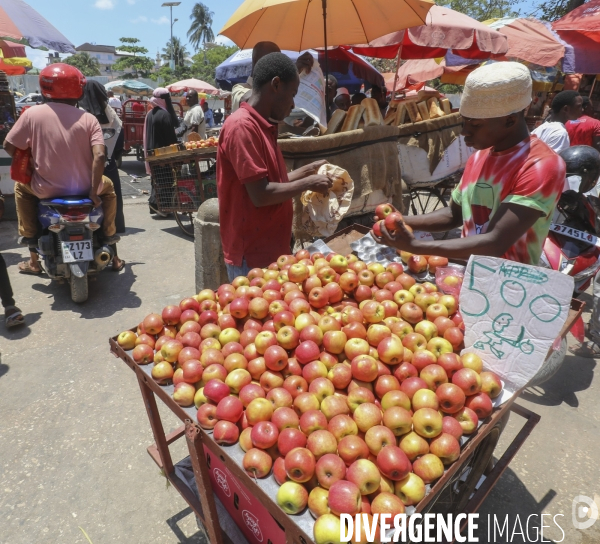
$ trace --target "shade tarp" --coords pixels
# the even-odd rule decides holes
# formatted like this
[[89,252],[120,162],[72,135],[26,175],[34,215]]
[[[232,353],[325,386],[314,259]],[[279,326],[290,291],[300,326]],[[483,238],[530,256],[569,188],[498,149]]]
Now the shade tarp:
[[[444,58],[439,63],[437,59],[413,59],[405,61],[400,67],[398,71],[398,81],[396,89],[400,90],[412,85],[442,77],[445,74],[457,74],[460,72],[465,72],[465,78],[467,73],[467,66],[447,66]],[[393,86],[393,79],[390,85]],[[471,69],[475,69],[474,65]],[[394,75],[392,72],[392,79]]]
[[402,46],[401,59],[415,59],[443,57],[448,49],[466,58],[486,59],[491,55],[504,54],[508,48],[506,36],[496,31],[466,15],[450,9],[436,5],[432,7],[427,16],[425,25],[415,26],[385,35],[366,44],[353,46],[352,50],[358,54],[374,57],[391,59],[397,57],[400,46]]
[[49,49],[65,53],[76,53],[73,44],[49,22],[30,6],[21,0],[0,0],[0,39],[18,43],[39,49]]
[[[329,72],[335,76],[338,82],[338,87],[346,87],[352,92],[357,92],[365,81],[371,85],[384,86],[384,80],[381,74],[368,61],[353,53],[342,48],[329,48],[328,52]],[[252,50],[239,50],[231,56],[216,68],[216,79],[221,87],[228,88],[237,83],[244,83],[251,74],[252,62],[251,58]],[[324,50],[309,49],[308,52],[324,67]],[[284,54],[295,61],[303,52],[284,50]]]
[[151,95],[154,89],[148,85],[142,82],[134,80],[119,80],[115,81],[105,84],[106,91],[110,90],[117,93],[130,92],[137,95],[142,96],[147,95]]
[[[568,38],[570,34],[579,34],[596,42],[600,42],[600,0],[592,0],[567,13],[564,17],[553,23],[552,28],[557,31],[569,42]],[[600,56],[598,49],[595,54]]]
[[[300,51],[312,48],[324,47],[323,10],[323,3],[315,0],[247,0],[236,10],[219,33],[226,36],[243,49],[253,48],[258,42],[268,40],[276,43],[282,49]],[[383,35],[405,28],[423,24],[433,3],[425,0],[327,0],[327,46],[337,46],[348,44],[367,43]]]
[[171,84],[166,87],[170,92],[179,92],[184,91],[193,90],[210,95],[218,95],[220,91],[212,85],[201,80],[192,78],[184,80]]

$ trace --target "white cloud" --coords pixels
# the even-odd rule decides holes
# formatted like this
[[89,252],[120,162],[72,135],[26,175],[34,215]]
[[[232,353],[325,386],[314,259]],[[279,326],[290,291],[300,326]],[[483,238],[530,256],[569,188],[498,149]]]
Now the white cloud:
[[165,17],[167,16],[162,16],[158,19],[152,19],[151,21],[156,24],[162,25],[163,24],[169,24],[170,22],[169,18]]
[[95,4],[94,2],[94,6],[98,9],[105,10],[109,10],[114,8],[115,6],[115,1],[113,0],[96,0]]
[[131,20],[131,22],[135,24],[141,23],[145,23],[149,20],[148,19],[147,17],[142,15],[143,16],[140,16],[135,19]]
[[218,35],[215,39],[214,42],[221,45],[227,46],[231,46],[235,45],[233,41],[232,41],[228,38],[222,35]]
[[[33,66],[40,69],[45,67],[47,63],[47,58],[50,52],[26,47],[26,54],[28,59],[32,61]],[[63,59],[69,56],[69,54],[60,54],[60,58]]]

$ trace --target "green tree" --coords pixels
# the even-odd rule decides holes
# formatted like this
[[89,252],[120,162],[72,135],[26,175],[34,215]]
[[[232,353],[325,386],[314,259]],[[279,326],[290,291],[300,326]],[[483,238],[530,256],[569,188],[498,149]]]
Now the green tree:
[[173,51],[173,56],[175,67],[182,66],[182,68],[185,64],[185,59],[189,54],[186,49],[185,45],[182,45],[180,39],[174,36],[172,39],[167,42],[166,46],[163,50],[161,57],[164,61],[169,62],[172,58],[171,54]]
[[65,59],[64,62],[79,69],[85,76],[101,76],[99,61],[96,58],[92,57],[86,52],[80,52]]
[[554,21],[561,18],[571,11],[584,4],[586,0],[549,0],[549,1],[538,4],[537,9],[531,14],[544,20],[550,21]]
[[212,28],[213,17],[214,13],[210,11],[208,7],[202,3],[199,2],[194,5],[190,18],[193,21],[187,34],[190,44],[195,50],[199,49],[201,43],[212,42],[214,39],[214,34]]
[[215,76],[216,68],[223,62],[238,50],[237,46],[230,46],[218,45],[202,51],[195,54],[192,58],[193,63],[191,67],[191,71],[194,77],[201,80],[216,86]]
[[514,8],[518,4],[518,0],[483,0],[479,1],[471,0],[448,0],[439,4],[465,14],[479,21],[484,21],[491,18],[514,17],[519,16],[519,10]]
[[113,70],[126,72],[123,77],[147,77],[154,67],[154,61],[145,55],[148,53],[148,49],[139,45],[140,40],[136,38],[129,38],[125,37],[120,39],[121,44],[116,48],[120,51],[128,53],[134,56],[121,57],[113,66]]

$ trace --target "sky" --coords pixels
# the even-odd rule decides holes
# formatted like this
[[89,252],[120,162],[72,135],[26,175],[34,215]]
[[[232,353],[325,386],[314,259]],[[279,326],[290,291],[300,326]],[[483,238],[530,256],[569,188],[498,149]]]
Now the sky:
[[[134,37],[141,40],[140,44],[149,50],[148,56],[155,58],[157,50],[162,50],[170,38],[169,8],[160,6],[164,0],[52,0],[26,0],[28,4],[43,16],[77,47],[86,42],[102,45],[118,45],[120,37]],[[179,19],[173,26],[173,34],[187,44],[187,35],[191,22],[189,16],[196,1],[190,0],[181,0],[181,5],[173,8],[173,19]],[[204,1],[214,11],[213,24],[213,32],[217,33],[243,0],[220,0],[217,2]],[[32,61],[35,67],[45,67],[48,52],[27,48],[27,55]],[[220,37],[217,42],[232,44],[227,39]]]
[[[134,37],[141,40],[140,44],[149,50],[148,55],[155,59],[157,51],[162,49],[170,38],[169,8],[161,7],[163,0],[52,0],[27,0],[27,2],[51,23],[77,47],[86,42],[102,45],[118,45],[120,37]],[[204,1],[214,13],[213,22],[213,30],[216,35],[243,0],[219,0],[218,2]],[[181,0],[181,5],[173,8],[173,19],[179,19],[173,26],[173,34],[187,44],[187,32],[191,22],[189,18],[195,0]],[[43,68],[46,64],[47,52],[27,48],[27,55],[36,67]],[[517,6],[523,14],[529,14],[538,2],[521,0]],[[230,41],[222,36],[215,41],[231,45]]]

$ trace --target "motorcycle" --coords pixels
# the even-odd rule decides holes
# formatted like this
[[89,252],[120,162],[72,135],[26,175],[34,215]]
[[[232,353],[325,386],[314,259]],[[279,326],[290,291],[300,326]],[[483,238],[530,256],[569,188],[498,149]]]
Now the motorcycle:
[[38,218],[42,228],[42,234],[38,239],[37,251],[42,260],[44,268],[52,280],[69,280],[72,300],[77,303],[85,302],[88,297],[88,276],[100,272],[112,261],[115,252],[103,242],[100,229],[103,219],[102,207],[95,208],[91,199],[82,197],[65,197],[40,200],[38,207]]

